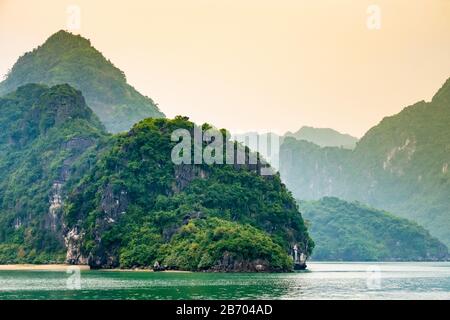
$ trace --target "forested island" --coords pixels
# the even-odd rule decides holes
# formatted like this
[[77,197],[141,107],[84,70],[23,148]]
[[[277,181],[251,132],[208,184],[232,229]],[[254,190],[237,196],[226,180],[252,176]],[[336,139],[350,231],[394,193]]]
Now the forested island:
[[[231,140],[229,132],[207,123],[197,125],[182,115],[168,120],[153,100],[140,94],[127,81],[124,73],[109,61],[85,38],[60,30],[42,45],[20,57],[0,86],[0,238],[0,264],[61,264],[87,265],[97,269],[146,269],[233,272],[283,272],[306,268],[306,259],[352,261],[435,261],[448,259],[449,170],[448,166],[450,81],[446,82],[430,102],[420,102],[383,121],[359,140],[331,129],[304,127],[296,132],[278,136],[281,142],[279,167],[273,168],[250,146]],[[178,142],[171,134],[180,129],[195,137],[194,131],[217,130],[225,145],[218,152],[225,155],[228,147],[244,150],[244,159],[256,158],[256,163],[238,161],[237,157],[226,163],[173,163],[173,151]],[[269,175],[260,174],[264,168],[274,172]],[[209,145],[201,140],[200,150]],[[199,148],[193,140],[192,152]]]

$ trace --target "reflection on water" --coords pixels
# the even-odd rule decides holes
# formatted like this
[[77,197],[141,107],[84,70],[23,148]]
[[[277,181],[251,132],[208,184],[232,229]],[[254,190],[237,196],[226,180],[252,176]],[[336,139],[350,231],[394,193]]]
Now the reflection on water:
[[67,280],[70,275],[63,272],[35,271],[0,271],[0,299],[7,299],[450,299],[450,263],[309,263],[307,271],[285,274],[231,274],[209,273],[161,273],[141,272],[81,271],[80,290],[75,290],[67,285]]

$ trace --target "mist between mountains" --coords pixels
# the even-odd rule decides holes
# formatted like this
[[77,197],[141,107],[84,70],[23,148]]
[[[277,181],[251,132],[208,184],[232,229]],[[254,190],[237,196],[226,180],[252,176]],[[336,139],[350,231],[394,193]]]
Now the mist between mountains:
[[224,129],[208,128],[194,126],[192,131],[185,129],[177,129],[172,132],[170,141],[178,143],[173,148],[171,154],[171,161],[176,165],[187,164],[228,165],[244,165],[255,166],[256,171],[263,176],[274,175],[279,165],[280,137],[272,134],[262,134],[248,133],[240,135],[236,134],[231,134]]

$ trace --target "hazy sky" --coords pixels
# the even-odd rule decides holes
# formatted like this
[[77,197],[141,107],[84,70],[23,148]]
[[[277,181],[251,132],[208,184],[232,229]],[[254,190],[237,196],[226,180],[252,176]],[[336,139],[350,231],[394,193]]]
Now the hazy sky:
[[[303,125],[333,128],[359,137],[385,116],[395,114],[404,107],[422,99],[429,100],[450,75],[450,0],[275,0],[170,0],[122,1],[76,0],[70,1],[52,0],[0,0],[0,75],[4,75],[20,55],[42,43],[53,33],[61,29],[67,29],[67,6],[74,4],[81,8],[81,30],[75,31],[90,39],[95,47],[126,73],[129,82],[142,93],[153,98],[169,117],[179,114],[187,115],[196,122],[206,122],[235,131],[253,130],[283,132],[296,130]],[[381,29],[367,28],[368,6],[377,4],[381,10]]]

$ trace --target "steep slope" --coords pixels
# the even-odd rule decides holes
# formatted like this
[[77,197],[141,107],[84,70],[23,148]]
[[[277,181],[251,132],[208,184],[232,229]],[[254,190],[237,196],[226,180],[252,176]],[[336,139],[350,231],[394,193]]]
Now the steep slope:
[[304,200],[310,200],[319,199],[328,195],[334,195],[349,187],[346,185],[348,173],[347,166],[352,157],[352,151],[343,148],[329,147],[322,148],[310,142],[302,140],[298,140],[292,137],[288,137],[284,141],[280,148],[280,173],[283,180],[296,198]]
[[283,137],[293,137],[299,140],[304,140],[315,144],[322,147],[342,147],[348,149],[353,149],[356,145],[358,139],[352,136],[347,134],[343,134],[335,130],[328,128],[316,128],[312,127],[304,126],[294,133],[288,132]]
[[448,251],[445,245],[430,236],[429,232],[422,227],[408,220],[396,217],[389,213],[373,209],[356,202],[351,203],[335,198],[324,198],[318,201],[301,202],[300,207],[304,217],[310,225],[309,229],[316,242],[316,247],[312,258],[316,260],[341,261],[427,261],[442,260],[448,258]]
[[103,127],[98,119],[86,105],[81,93],[67,85],[60,85],[49,88],[45,86],[32,84],[21,87],[16,91],[0,99],[0,184],[0,263],[17,263],[30,262],[43,263],[64,261],[65,248],[62,235],[63,225],[61,208],[68,181],[74,176],[77,160],[106,137]]
[[19,58],[5,79],[0,85],[0,96],[14,90],[19,86],[29,83],[39,83],[51,86],[59,84],[67,83],[77,89],[82,91],[87,103],[94,111],[110,132],[126,131],[135,123],[147,117],[164,117],[156,105],[150,98],[143,96],[127,83],[125,75],[92,46],[89,40],[64,31],[59,31],[53,35],[41,46]]
[[422,225],[447,245],[450,245],[450,111],[450,81],[449,79],[433,98],[431,102],[422,101],[406,108],[398,114],[384,119],[361,139],[353,151],[344,150],[337,148],[314,148],[310,153],[304,143],[291,140],[281,146],[280,171],[282,178],[298,199],[318,199],[324,196],[334,196],[348,200],[357,200],[415,221]]
[[179,116],[175,120],[147,119],[135,125],[129,133],[118,136],[109,152],[98,158],[94,168],[74,190],[70,196],[66,212],[68,226],[66,238],[69,245],[68,260],[72,263],[88,263],[93,267],[101,268],[120,267],[143,267],[151,265],[156,261],[171,268],[189,270],[250,271],[282,271],[292,269],[292,259],[287,255],[296,243],[300,251],[309,255],[314,245],[309,237],[295,202],[280,180],[279,175],[263,176],[259,174],[261,163],[250,165],[231,164],[195,165],[188,164],[174,165],[171,160],[171,151],[176,143],[170,140],[173,130],[183,128],[192,133],[195,124]]

